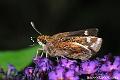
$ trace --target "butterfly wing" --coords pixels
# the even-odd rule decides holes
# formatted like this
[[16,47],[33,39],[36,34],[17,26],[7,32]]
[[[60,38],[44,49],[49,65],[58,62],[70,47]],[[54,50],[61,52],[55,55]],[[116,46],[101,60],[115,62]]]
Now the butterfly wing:
[[98,51],[100,48],[102,43],[102,39],[95,36],[97,36],[98,29],[94,28],[89,29],[76,31],[75,31],[60,33],[56,34],[52,36],[50,41],[46,44],[48,50],[48,54],[53,57],[57,56],[61,56],[75,59],[88,60],[94,53],[98,52]]
[[56,34],[51,37],[53,38],[58,38],[67,37],[80,36],[97,36],[98,29],[96,28],[90,28],[92,29],[81,30],[75,31],[65,32]]
[[87,60],[88,59],[97,52],[98,52],[100,48],[102,43],[102,39],[97,37],[89,36],[85,37],[85,36],[83,37],[66,37],[56,40],[55,40],[52,42],[50,42],[46,44],[48,48],[47,48],[50,55],[51,56],[55,57],[56,56],[62,56],[75,59]]
[[[76,59],[86,60],[90,58],[92,54],[91,55],[91,50],[90,50],[86,47],[76,42],[62,42],[55,44],[55,48],[52,48],[49,53],[49,55],[54,57],[57,56],[66,57]],[[49,47],[48,49],[50,49]]]

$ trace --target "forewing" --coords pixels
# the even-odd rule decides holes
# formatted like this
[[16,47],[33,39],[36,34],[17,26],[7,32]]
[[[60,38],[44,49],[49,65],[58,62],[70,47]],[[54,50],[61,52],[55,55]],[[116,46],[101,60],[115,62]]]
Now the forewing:
[[91,36],[85,36],[87,37],[83,36],[85,37],[65,37],[57,40],[53,40],[53,41],[46,44],[48,47],[48,51],[50,55],[51,56],[55,57],[56,56],[62,56],[75,59],[87,60],[88,59],[93,55],[98,52],[100,48],[102,43],[102,39],[97,37]]
[[97,36],[98,29],[96,28],[90,28],[92,29],[81,30],[75,31],[65,32],[56,34],[51,37],[53,38],[58,38],[67,37],[80,36]]
[[64,43],[71,42],[75,42],[81,45],[85,46],[91,50],[94,50],[92,51],[96,53],[97,52],[98,52],[101,46],[102,42],[102,38],[100,38],[92,36],[85,36],[81,37],[77,36],[79,37],[68,37],[62,38],[58,41],[61,42],[66,42]]

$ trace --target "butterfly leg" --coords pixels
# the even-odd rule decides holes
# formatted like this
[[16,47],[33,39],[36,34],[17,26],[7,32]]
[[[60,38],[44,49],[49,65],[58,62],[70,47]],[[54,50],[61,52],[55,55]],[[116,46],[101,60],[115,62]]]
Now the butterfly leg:
[[47,59],[48,55],[46,52],[46,57]]
[[56,57],[57,61],[58,63],[58,57]]
[[41,56],[43,56],[43,50],[45,49],[41,48],[38,48],[37,51],[36,57],[37,57],[39,53],[39,49],[41,51],[42,50]]
[[60,57],[62,58],[66,58],[66,57],[61,55]]
[[[59,62],[59,58],[60,57],[56,56],[57,62]],[[60,59],[63,58],[67,58],[61,55],[60,58]]]

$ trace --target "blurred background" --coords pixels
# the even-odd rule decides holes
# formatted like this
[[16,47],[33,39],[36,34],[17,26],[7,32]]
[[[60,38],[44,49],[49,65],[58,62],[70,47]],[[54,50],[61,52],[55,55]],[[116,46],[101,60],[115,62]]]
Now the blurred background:
[[0,51],[12,50],[16,50],[23,49],[30,46],[29,45],[33,43],[30,41],[30,37],[36,37],[40,35],[31,27],[30,22],[33,21],[36,27],[42,34],[51,36],[57,33],[61,32],[78,30],[90,28],[98,28],[99,30],[98,36],[102,38],[103,38],[103,43],[101,49],[96,56],[100,56],[103,57],[103,55],[110,53],[114,55],[120,55],[120,7],[120,1],[114,0],[116,1],[108,0],[0,0]]

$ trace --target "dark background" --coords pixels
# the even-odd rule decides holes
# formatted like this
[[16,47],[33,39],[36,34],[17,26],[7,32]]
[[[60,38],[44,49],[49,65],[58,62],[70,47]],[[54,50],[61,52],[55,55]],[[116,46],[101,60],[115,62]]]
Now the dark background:
[[115,1],[109,0],[0,0],[0,49],[1,51],[6,50],[16,50],[25,48],[29,46],[29,45],[33,43],[30,41],[30,37],[32,36],[36,37],[40,35],[31,27],[30,22],[30,20],[34,22],[36,27],[42,34],[51,35],[61,32],[67,31],[71,31],[83,29],[92,28],[98,28],[99,32],[98,36],[102,38],[103,38],[103,43],[101,49],[98,53],[97,56],[102,56],[105,54],[111,53],[114,55],[120,55],[120,27],[120,1],[114,0]]

